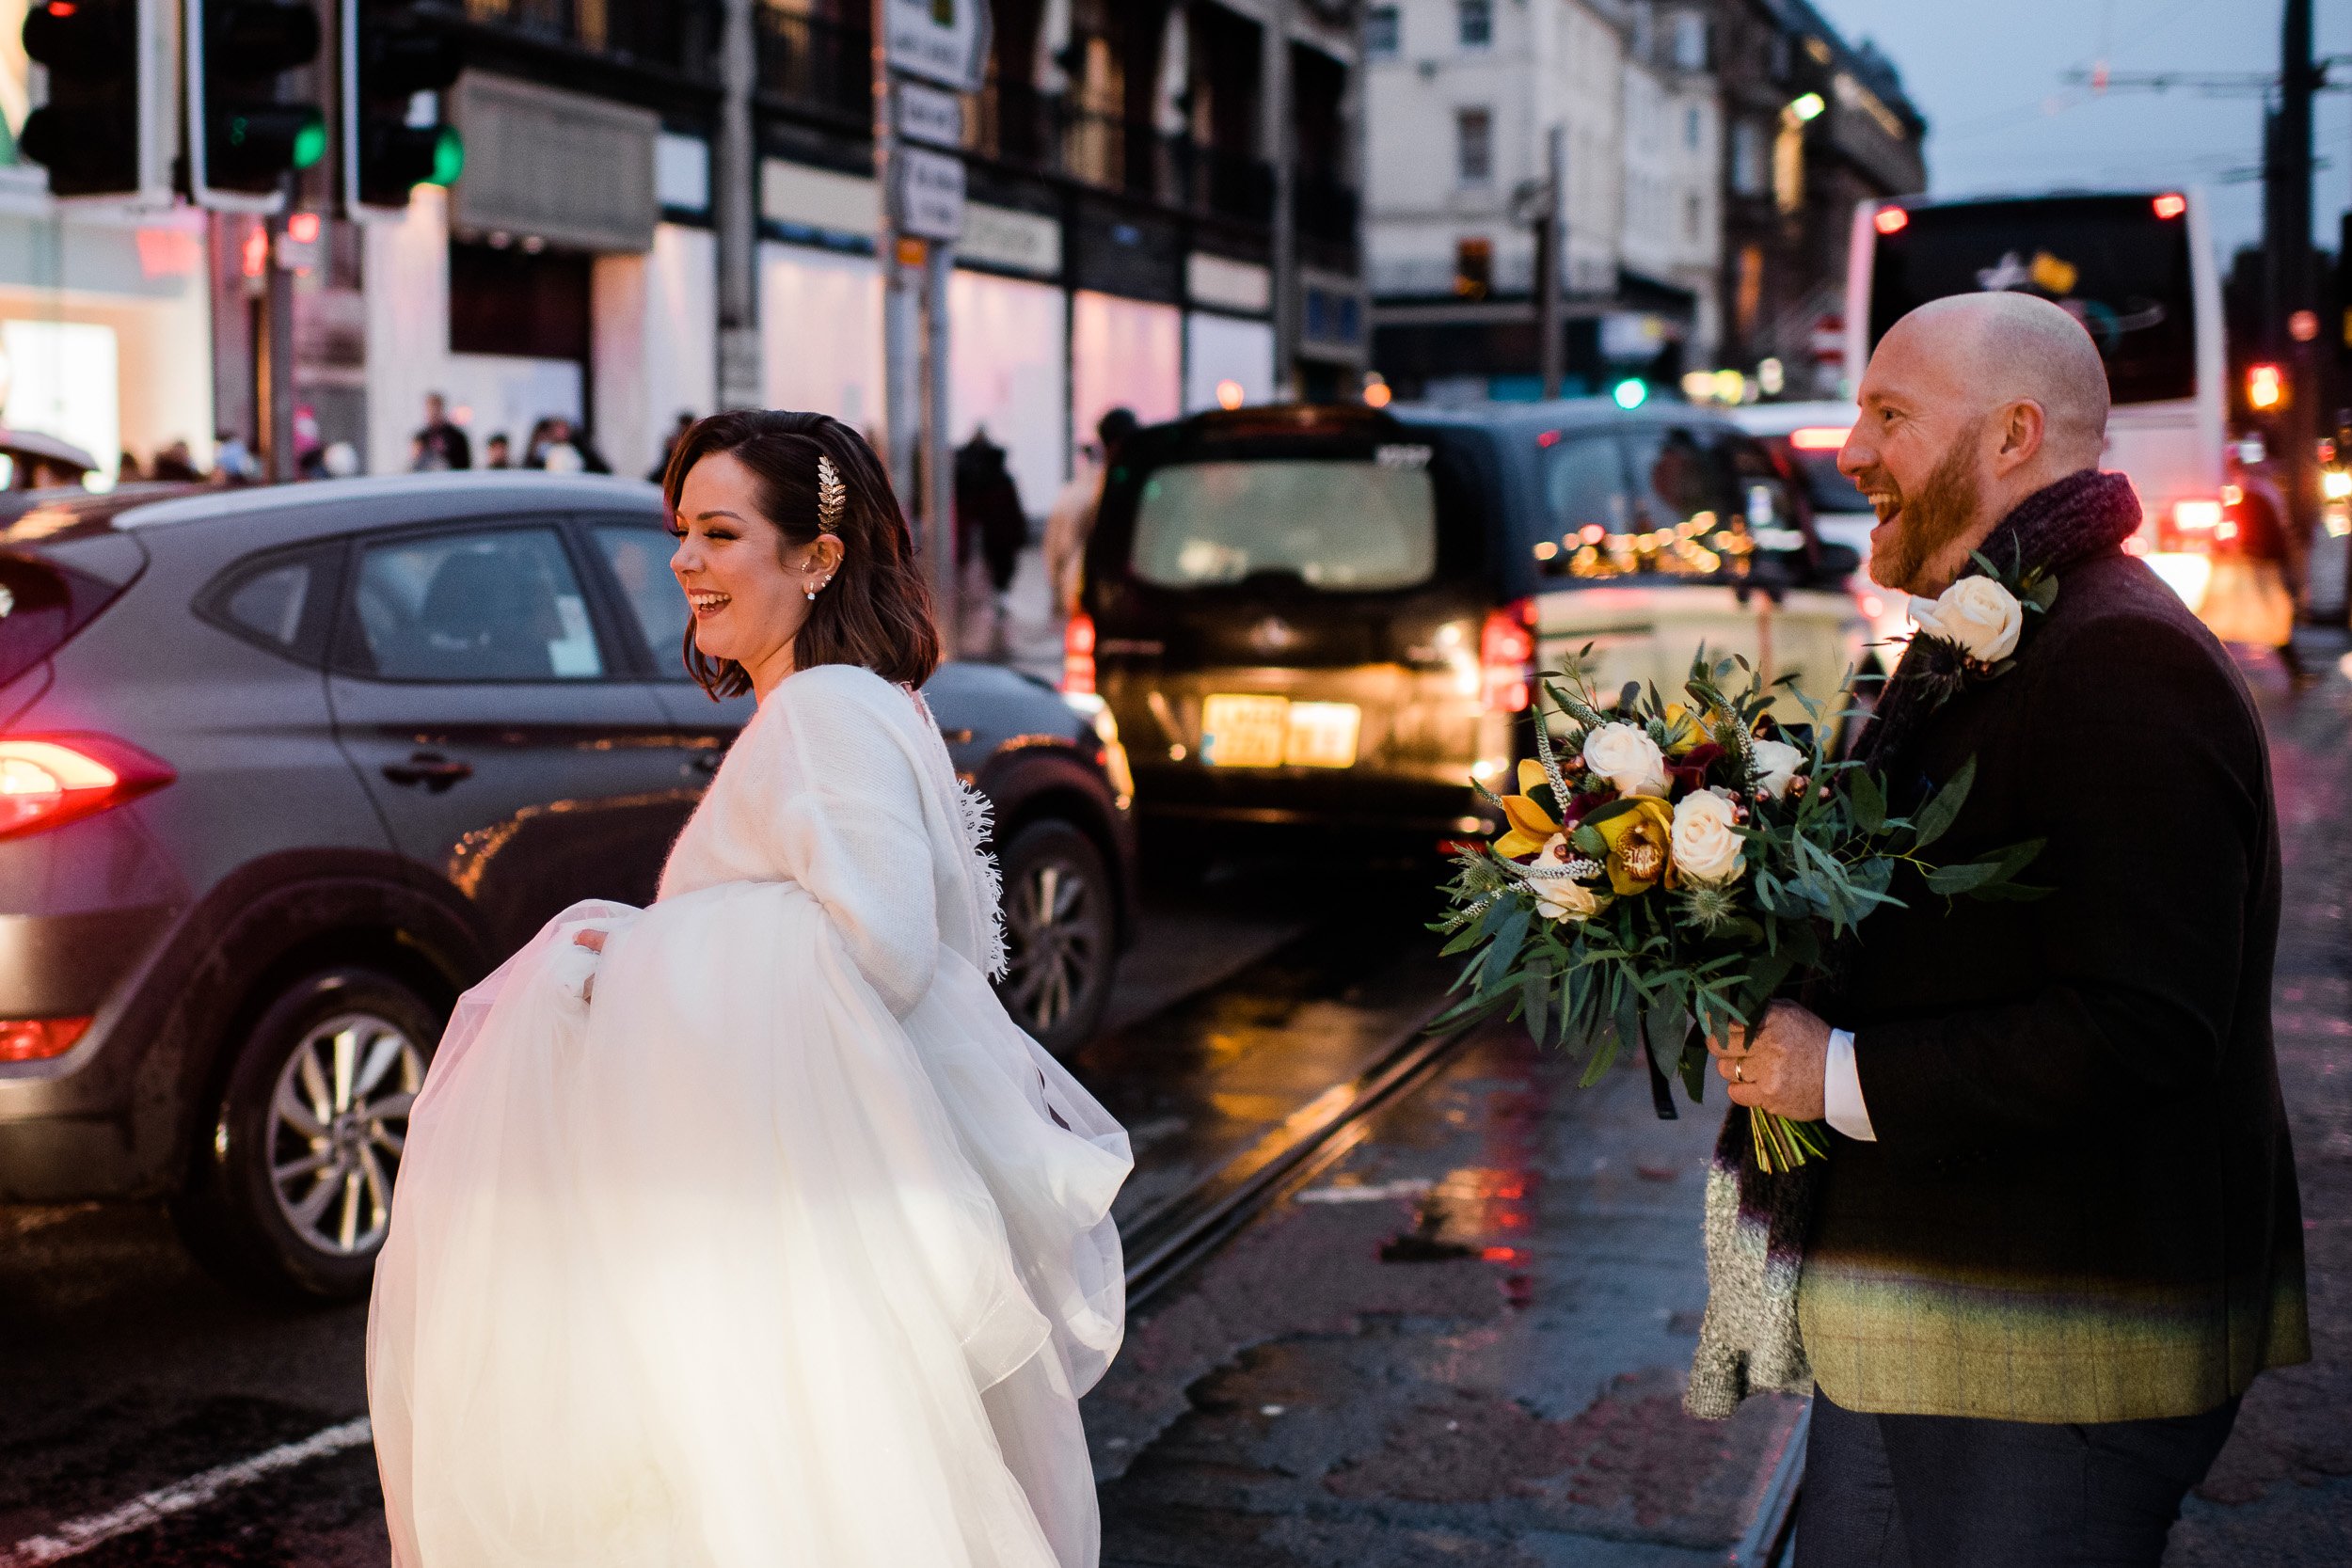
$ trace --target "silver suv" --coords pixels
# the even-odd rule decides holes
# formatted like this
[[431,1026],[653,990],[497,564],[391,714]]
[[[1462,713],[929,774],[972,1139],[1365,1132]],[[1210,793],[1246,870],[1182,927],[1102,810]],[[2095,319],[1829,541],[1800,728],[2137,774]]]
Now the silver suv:
[[[748,698],[715,706],[678,666],[687,610],[669,573],[660,494],[644,483],[534,474],[435,474],[254,490],[50,495],[0,527],[0,1200],[168,1197],[199,1254],[230,1271],[326,1296],[362,1290],[384,1230],[409,1106],[453,998],[564,905],[588,896],[646,901],[669,845],[749,712]],[[1117,950],[1132,929],[1133,845],[1124,760],[1106,715],[1084,716],[1041,683],[991,666],[947,665],[927,689],[958,765],[995,801],[1014,967],[1004,991],[1014,1013],[1050,1048],[1076,1044],[1100,1018]]]

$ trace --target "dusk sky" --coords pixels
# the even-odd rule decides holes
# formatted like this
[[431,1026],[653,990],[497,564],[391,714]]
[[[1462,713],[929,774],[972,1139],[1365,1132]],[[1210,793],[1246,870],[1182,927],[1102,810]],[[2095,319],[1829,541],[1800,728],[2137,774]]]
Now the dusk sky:
[[[2260,237],[2260,100],[2249,90],[2215,98],[2178,88],[2166,92],[2111,90],[2103,97],[2064,82],[2062,73],[2104,58],[2114,71],[2276,72],[2279,57],[2280,0],[1813,0],[1850,39],[1871,38],[1899,67],[1912,97],[1931,123],[1926,150],[1931,192],[1939,195],[2073,187],[2178,185],[2207,192],[2223,255]],[[2352,94],[2325,93],[2315,121],[2314,233],[2332,250],[2341,213],[2352,203]],[[2315,6],[2317,55],[2352,55],[2352,6],[2323,0]],[[2352,61],[2337,76],[2352,86]]]

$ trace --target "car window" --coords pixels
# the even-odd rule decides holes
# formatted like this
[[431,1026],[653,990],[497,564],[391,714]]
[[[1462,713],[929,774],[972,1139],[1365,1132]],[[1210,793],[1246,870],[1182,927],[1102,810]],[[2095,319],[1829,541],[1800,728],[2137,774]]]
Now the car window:
[[1547,455],[1547,494],[1559,532],[1557,554],[1537,552],[1542,572],[1583,579],[1654,577],[1707,578],[1747,575],[1765,559],[1803,556],[1806,546],[1803,516],[1783,477],[1761,448],[1743,436],[1700,426],[1630,425],[1620,432],[1629,489],[1621,506],[1603,501],[1606,474],[1596,439],[1563,442]]
[[593,537],[658,671],[675,679],[689,679],[680,655],[691,614],[683,593],[668,563],[675,545],[665,530],[644,524],[599,524],[592,529]]
[[1383,447],[1372,460],[1276,457],[1173,464],[1152,472],[1141,486],[1129,560],[1136,578],[1158,586],[1183,589],[1232,584],[1263,573],[1292,577],[1312,588],[1340,593],[1391,590],[1424,583],[1435,570],[1438,542],[1437,503],[1427,445]]
[[120,592],[119,588],[58,563],[0,552],[0,687],[49,656]]
[[1564,439],[1547,450],[1542,472],[1554,533],[1536,542],[1533,550],[1542,571],[1549,575],[1566,575],[1580,547],[1600,546],[1609,535],[1626,533],[1630,508],[1622,452],[1613,434],[1590,434]]
[[596,678],[606,671],[580,584],[554,528],[532,527],[441,534],[375,543],[362,549],[354,598],[357,619],[358,664],[386,679],[492,681]]

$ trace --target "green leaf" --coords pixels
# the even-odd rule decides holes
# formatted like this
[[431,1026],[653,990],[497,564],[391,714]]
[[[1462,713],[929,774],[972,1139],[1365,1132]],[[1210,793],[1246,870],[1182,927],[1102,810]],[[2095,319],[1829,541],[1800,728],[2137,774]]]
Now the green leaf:
[[1866,834],[1877,834],[1883,828],[1886,816],[1886,800],[1883,788],[1867,769],[1855,769],[1850,784],[1849,794],[1855,828]]
[[1583,824],[1597,824],[1635,810],[1639,797],[1622,797],[1617,800],[1607,802],[1589,813],[1583,819]]
[[1914,820],[1915,850],[1923,848],[1941,838],[1956,818],[1972,786],[1977,762],[1972,755],[1917,814]]
[[1606,838],[1588,823],[1581,823],[1570,836],[1570,842],[1580,854],[1596,860],[1604,859],[1607,853]]
[[1540,1045],[1549,1032],[1553,975],[1548,964],[1536,963],[1527,966],[1521,976],[1521,1002],[1529,1036]]

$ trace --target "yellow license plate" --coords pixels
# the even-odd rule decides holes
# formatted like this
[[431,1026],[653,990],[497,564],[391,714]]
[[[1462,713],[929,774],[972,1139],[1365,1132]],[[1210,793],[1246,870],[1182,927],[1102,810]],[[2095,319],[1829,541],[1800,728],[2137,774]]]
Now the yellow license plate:
[[1279,696],[1257,694],[1212,694],[1205,699],[1202,711],[1201,753],[1206,765],[1224,768],[1317,767],[1345,768],[1355,763],[1360,733],[1360,708],[1352,703],[1296,702]]

